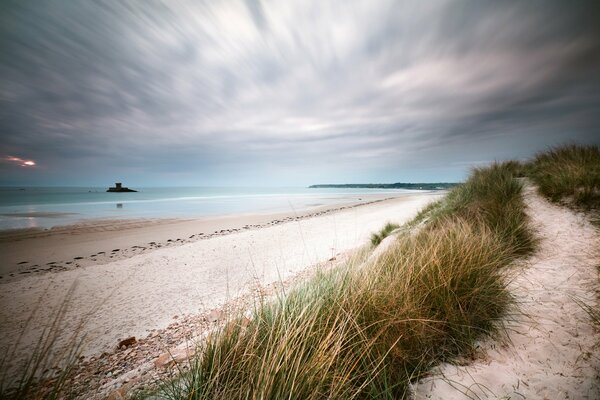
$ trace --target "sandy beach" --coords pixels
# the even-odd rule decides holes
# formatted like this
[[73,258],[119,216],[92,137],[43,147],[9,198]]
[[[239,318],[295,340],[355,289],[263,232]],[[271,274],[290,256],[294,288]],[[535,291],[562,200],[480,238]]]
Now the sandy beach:
[[289,278],[310,266],[367,243],[370,235],[389,221],[404,223],[420,209],[443,194],[430,194],[405,195],[388,199],[378,198],[368,199],[365,204],[345,205],[339,208],[311,210],[303,213],[225,217],[202,220],[149,220],[112,222],[108,221],[44,231],[15,232],[2,236],[3,276],[1,283],[0,346],[3,351],[12,346],[33,313],[14,359],[15,363],[24,357],[70,289],[75,287],[61,324],[64,332],[57,342],[57,347],[66,342],[72,332],[81,326],[81,332],[86,338],[83,354],[88,356],[115,349],[119,340],[131,336],[144,337],[154,330],[164,328],[177,318],[209,310],[256,287]]
[[114,261],[160,248],[176,246],[182,244],[247,230],[276,225],[281,223],[323,215],[342,210],[398,197],[403,198],[408,194],[381,193],[349,196],[342,198],[344,204],[334,205],[315,205],[307,209],[284,212],[241,214],[182,219],[152,218],[124,219],[91,219],[68,225],[58,226],[48,229],[37,228],[0,231],[0,253],[3,257],[0,267],[0,282],[17,280],[30,274],[71,269]]

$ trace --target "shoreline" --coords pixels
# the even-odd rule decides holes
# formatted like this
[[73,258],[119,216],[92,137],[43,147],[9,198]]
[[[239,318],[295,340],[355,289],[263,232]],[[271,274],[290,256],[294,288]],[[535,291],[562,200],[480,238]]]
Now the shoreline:
[[163,218],[107,219],[96,219],[84,220],[77,224],[58,226],[50,229],[36,228],[0,230],[0,250],[4,260],[0,267],[0,284],[17,280],[24,276],[63,271],[125,259],[161,248],[166,248],[243,231],[262,228],[296,220],[296,221],[390,200],[426,195],[445,195],[445,191],[421,193],[402,193],[391,197],[389,193],[379,194],[370,194],[358,197],[356,201],[334,205],[321,205],[298,211],[267,213],[237,214],[186,219]]
[[[440,190],[375,190],[326,192],[318,191],[314,193],[302,192],[293,189],[288,193],[281,191],[246,193],[199,193],[179,190],[170,197],[168,193],[155,192],[143,193],[133,197],[120,194],[110,194],[107,198],[89,199],[85,194],[71,193],[72,198],[48,200],[40,199],[32,199],[20,203],[9,196],[0,196],[0,232],[39,231],[51,230],[61,226],[72,225],[98,220],[155,219],[188,219],[211,218],[231,215],[284,213],[292,210],[301,211],[310,210],[320,206],[329,207],[351,204],[363,200],[418,193],[436,192]],[[62,195],[59,190],[55,195]]]
[[[67,300],[68,306],[60,320],[61,332],[54,345],[58,349],[66,344],[75,331],[86,338],[83,354],[86,358],[95,354],[114,351],[119,341],[131,336],[142,339],[186,316],[201,314],[216,308],[239,296],[278,281],[284,282],[309,268],[368,243],[370,235],[389,221],[403,223],[432,201],[439,199],[445,193],[429,193],[374,200],[366,204],[345,205],[333,209],[307,212],[278,217],[260,216],[263,220],[252,223],[232,217],[229,222],[243,225],[232,228],[221,228],[206,239],[196,237],[184,239],[178,228],[176,239],[159,248],[156,233],[173,234],[172,228],[184,226],[196,227],[197,220],[130,229],[131,237],[147,240],[146,234],[155,239],[156,247],[129,251],[123,247],[124,236],[115,237],[114,232],[104,232],[109,241],[118,240],[120,254],[104,260],[97,259],[88,265],[73,267],[59,268],[52,264],[51,272],[23,274],[14,280],[0,279],[0,349],[12,348],[26,325],[26,335],[22,336],[14,353],[13,366],[26,359],[38,337],[62,303]],[[75,243],[91,246],[97,256],[99,243],[75,240]],[[63,246],[54,250],[63,250],[68,235],[53,235]],[[31,243],[30,239],[9,244],[16,248],[18,243]],[[90,238],[86,233],[78,236]]]

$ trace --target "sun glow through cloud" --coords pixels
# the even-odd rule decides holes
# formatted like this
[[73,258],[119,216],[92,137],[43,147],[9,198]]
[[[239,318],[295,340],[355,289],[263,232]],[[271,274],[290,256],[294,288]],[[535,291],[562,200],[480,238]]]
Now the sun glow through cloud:
[[28,160],[17,157],[11,156],[6,156],[2,159],[7,162],[16,164],[23,167],[32,167],[36,166],[36,162],[32,160]]

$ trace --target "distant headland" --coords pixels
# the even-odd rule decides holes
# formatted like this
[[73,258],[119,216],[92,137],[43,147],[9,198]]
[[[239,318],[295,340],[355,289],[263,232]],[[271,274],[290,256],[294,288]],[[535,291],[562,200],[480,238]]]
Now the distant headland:
[[122,183],[118,182],[116,182],[114,187],[109,187],[107,191],[108,192],[137,192],[137,190],[130,189],[122,186]]
[[309,188],[358,188],[365,189],[363,188],[372,189],[402,189],[425,190],[447,190],[459,184],[457,183],[439,182],[441,183],[382,183],[360,184],[318,184],[309,186]]

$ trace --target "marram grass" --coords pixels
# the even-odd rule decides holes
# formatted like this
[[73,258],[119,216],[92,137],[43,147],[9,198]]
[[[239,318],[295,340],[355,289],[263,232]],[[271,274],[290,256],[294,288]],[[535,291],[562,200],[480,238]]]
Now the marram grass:
[[426,223],[429,229],[435,229],[439,221],[449,217],[459,217],[469,221],[475,229],[483,227],[491,230],[500,237],[502,241],[514,255],[525,255],[531,253],[535,247],[536,241],[533,233],[529,226],[529,219],[526,213],[524,201],[522,195],[522,183],[515,178],[520,176],[521,165],[512,161],[500,163],[494,163],[487,167],[473,169],[470,178],[463,184],[455,188],[442,200],[431,204],[419,213],[410,224],[415,225]]

